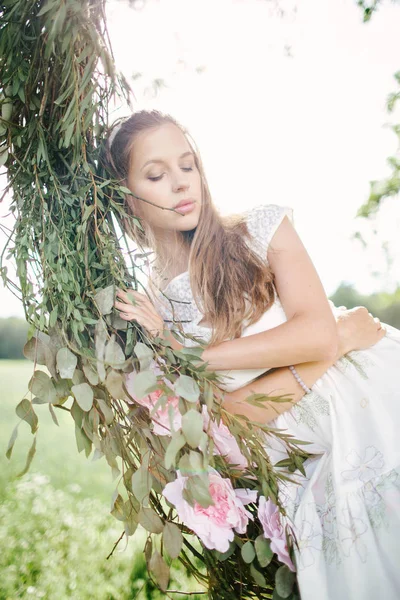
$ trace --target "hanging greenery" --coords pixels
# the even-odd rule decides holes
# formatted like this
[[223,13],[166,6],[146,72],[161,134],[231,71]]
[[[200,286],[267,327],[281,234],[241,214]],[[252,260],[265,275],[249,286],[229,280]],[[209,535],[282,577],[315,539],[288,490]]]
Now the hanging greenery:
[[[368,217],[376,213],[384,199],[388,197],[397,195],[400,191],[400,124],[396,123],[390,126],[397,137],[398,145],[397,151],[395,155],[388,157],[387,162],[392,171],[391,175],[380,180],[375,180],[370,182],[370,193],[366,202],[362,205],[358,211],[357,216]],[[374,13],[378,10],[382,3],[382,0],[373,0],[369,1],[361,0],[357,0],[357,3],[363,12],[363,18],[364,22],[369,22]],[[398,104],[400,97],[400,89],[389,94],[386,103],[386,107],[389,114],[393,114]],[[394,74],[395,80],[398,88],[400,88],[400,70]],[[392,0],[392,3],[398,3],[398,0]]]
[[[167,593],[170,561],[176,558],[209,590],[210,599],[248,598],[298,598],[292,563],[292,536],[289,528],[280,527],[288,548],[286,557],[277,556],[273,533],[268,531],[265,514],[285,513],[278,496],[278,485],[301,466],[307,454],[299,448],[300,442],[270,428],[226,413],[221,407],[222,392],[218,378],[201,359],[203,345],[177,351],[161,336],[152,339],[138,323],[122,321],[114,308],[116,288],[137,290],[141,255],[122,250],[128,246],[120,227],[125,217],[124,197],[128,191],[102,171],[98,160],[102,142],[107,135],[110,103],[116,98],[130,105],[131,91],[128,82],[115,71],[105,20],[105,0],[0,0],[0,164],[7,169],[7,183],[3,194],[10,194],[14,224],[0,259],[2,280],[23,304],[30,330],[23,354],[35,364],[28,392],[15,409],[20,420],[11,435],[6,454],[10,459],[21,421],[27,421],[34,437],[22,475],[28,470],[34,455],[38,427],[37,404],[47,405],[56,426],[58,410],[69,411],[74,423],[78,451],[107,461],[116,484],[111,512],[121,523],[121,538],[133,536],[139,524],[149,533],[144,550],[149,573],[161,590]],[[266,439],[275,437],[285,444],[288,455],[279,467],[272,465],[266,450]],[[223,512],[218,503],[221,497],[237,520],[216,528],[212,519],[213,510]],[[236,454],[237,461],[217,450],[217,439],[221,436]],[[3,259],[7,258],[16,264],[17,281],[10,279]],[[256,393],[247,400],[259,407],[267,397]],[[203,529],[199,530],[190,517],[203,514]]]

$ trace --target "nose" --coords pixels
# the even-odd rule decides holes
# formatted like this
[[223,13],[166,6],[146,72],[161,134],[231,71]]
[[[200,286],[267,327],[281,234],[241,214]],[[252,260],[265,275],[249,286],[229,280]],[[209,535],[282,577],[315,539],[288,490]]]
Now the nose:
[[180,170],[173,176],[172,181],[173,192],[178,192],[183,190],[187,190],[189,187],[188,175],[187,173]]

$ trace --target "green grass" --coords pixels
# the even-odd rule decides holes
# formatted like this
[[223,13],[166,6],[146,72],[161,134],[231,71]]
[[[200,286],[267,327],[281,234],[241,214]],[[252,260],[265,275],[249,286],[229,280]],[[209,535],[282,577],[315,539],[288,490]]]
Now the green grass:
[[[125,549],[125,541],[121,542],[110,560],[105,559],[122,532],[122,525],[110,513],[110,502],[117,483],[112,481],[111,470],[103,458],[95,462],[77,450],[72,417],[64,410],[55,410],[60,426],[55,425],[46,405],[34,405],[39,419],[36,452],[28,472],[21,478],[15,477],[25,466],[26,456],[33,439],[29,425],[15,414],[15,407],[26,394],[29,380],[33,372],[33,363],[26,361],[0,360],[0,389],[1,407],[0,430],[0,536],[2,543],[0,558],[0,600],[33,599],[58,600],[157,600],[167,597],[177,599],[185,596],[174,594],[165,595],[158,591],[148,577],[143,551],[146,534],[140,527]],[[176,559],[171,566],[170,589],[192,592],[202,588],[184,570]],[[19,421],[18,435],[10,461],[5,455],[11,433]],[[208,596],[194,594],[189,597],[193,600],[204,600]]]
[[[78,453],[74,431],[74,423],[69,413],[63,410],[55,410],[60,426],[54,424],[47,405],[34,405],[39,419],[39,427],[37,433],[36,453],[30,468],[30,473],[38,472],[47,476],[51,485],[57,489],[65,489],[67,485],[80,486],[79,496],[97,498],[108,506],[115,486],[111,478],[111,471],[104,458],[94,462],[85,456],[85,452]],[[0,435],[1,445],[0,466],[1,480],[11,481],[24,467],[28,450],[33,440],[29,425],[25,422],[21,422],[18,428],[18,435],[10,461],[5,455],[9,439],[14,427],[20,420],[15,413],[15,408],[28,390],[28,382],[33,373],[33,363],[29,361],[0,360],[0,388],[1,406]]]

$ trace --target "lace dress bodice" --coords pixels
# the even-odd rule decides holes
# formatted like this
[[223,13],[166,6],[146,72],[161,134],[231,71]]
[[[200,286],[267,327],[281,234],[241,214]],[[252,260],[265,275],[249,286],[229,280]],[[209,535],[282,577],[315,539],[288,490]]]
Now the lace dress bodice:
[[[209,326],[199,324],[205,318],[195,303],[191,289],[189,271],[185,271],[171,280],[162,292],[159,291],[157,296],[154,300],[157,308],[169,329],[174,330],[176,323],[180,323],[185,333],[189,334],[206,343],[211,340],[211,330]],[[261,258],[267,262],[267,251],[274,234],[285,216],[292,220],[292,212],[290,208],[277,205],[259,205],[246,212],[246,222],[251,238],[248,242],[251,248],[259,254]],[[250,335],[276,327],[286,321],[286,317],[277,294],[275,302],[261,317],[257,322],[243,328],[242,337]],[[269,369],[247,369],[243,370],[218,371],[222,379],[221,387],[229,391],[240,388]],[[196,345],[196,341],[185,338],[184,343],[187,347]]]

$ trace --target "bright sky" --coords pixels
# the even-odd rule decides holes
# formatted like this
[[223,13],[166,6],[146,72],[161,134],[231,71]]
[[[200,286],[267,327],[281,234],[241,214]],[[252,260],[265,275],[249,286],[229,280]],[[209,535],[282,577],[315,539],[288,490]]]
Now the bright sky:
[[[353,282],[360,292],[390,291],[400,283],[400,204],[396,198],[386,201],[376,222],[355,220],[356,211],[368,196],[370,180],[382,178],[390,172],[385,160],[397,150],[396,136],[384,124],[397,119],[385,111],[387,95],[397,89],[393,74],[400,69],[400,6],[386,2],[368,24],[362,23],[362,15],[354,0],[303,0],[296,2],[284,0],[279,4],[287,12],[283,18],[278,15],[272,0],[146,0],[141,9],[131,10],[123,0],[109,0],[107,8],[110,34],[117,65],[128,78],[142,72],[132,83],[137,99],[136,108],[156,108],[170,113],[188,128],[200,149],[214,202],[223,213],[237,212],[265,202],[293,206],[296,227],[315,264],[328,294],[332,294],[341,281]],[[0,316],[23,315],[22,309],[10,293],[0,287]],[[360,229],[369,243],[368,251],[350,237]],[[154,94],[151,86],[153,79],[163,79],[167,85]],[[388,241],[392,265],[388,268],[382,245]],[[5,206],[0,208],[0,216],[8,212]],[[127,113],[123,109],[114,116]]]

